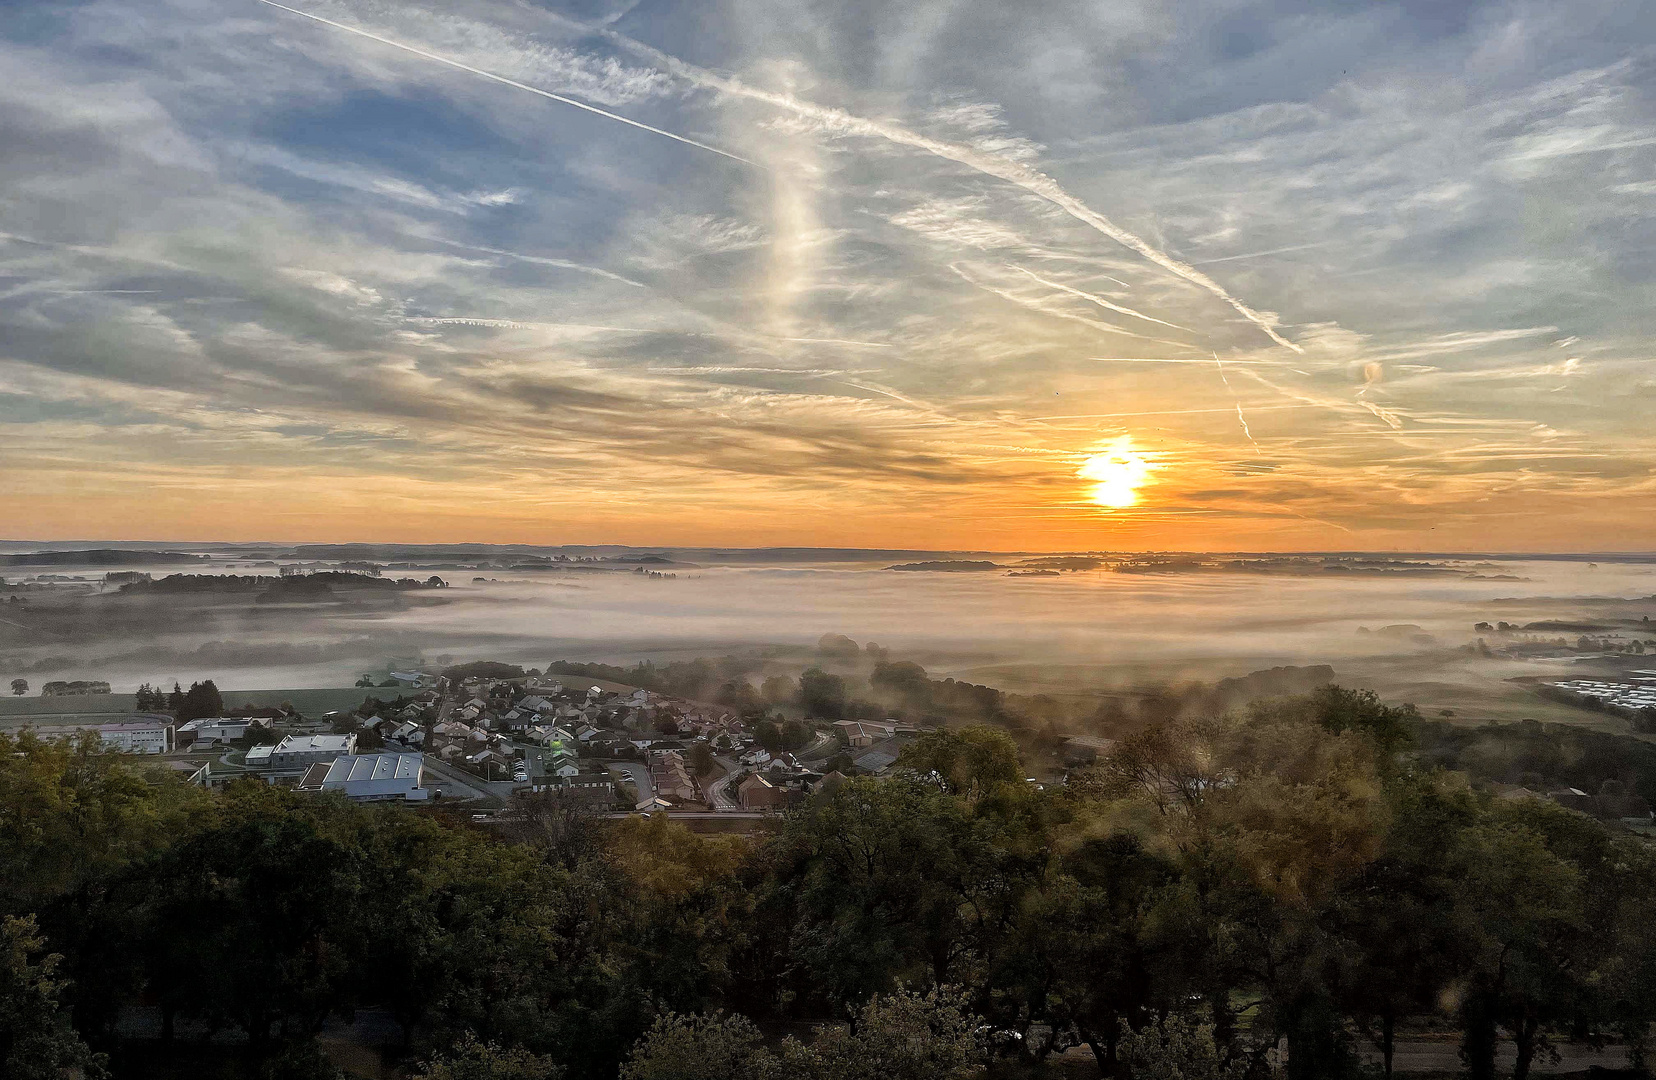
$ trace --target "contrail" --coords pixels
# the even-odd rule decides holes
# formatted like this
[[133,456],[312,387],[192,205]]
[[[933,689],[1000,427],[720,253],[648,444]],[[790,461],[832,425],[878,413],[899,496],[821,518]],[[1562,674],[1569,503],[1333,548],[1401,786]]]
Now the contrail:
[[[1195,364],[1204,365],[1208,362],[1197,357],[1177,358],[1169,357],[1090,357],[1094,362],[1123,363],[1182,364]],[[1268,366],[1278,366],[1267,361],[1252,360],[1238,361],[1233,359],[1233,364],[1246,364]]]
[[415,233],[422,239],[452,247],[502,256],[534,264],[544,265],[581,272],[601,277],[638,288],[648,288],[645,284],[604,269],[561,259],[533,255],[457,242],[438,237]]
[[1038,312],[1049,317],[1074,321],[1093,328],[1133,338],[1185,348],[1191,348],[1190,343],[1151,337],[1093,318],[1065,311],[1048,309],[1033,301],[1020,298],[1008,291],[977,281],[960,268],[959,264],[950,264],[949,268],[969,284],[1002,298],[1015,305]]
[[758,101],[818,122],[831,131],[881,139],[927,152],[1023,188],[1166,270],[1221,299],[1255,325],[1273,341],[1298,353],[1304,350],[1276,332],[1273,320],[1230,294],[1223,286],[1192,266],[1170,256],[1081,202],[1050,176],[1018,162],[988,154],[970,146],[926,137],[890,122],[866,119],[841,109],[822,106],[788,94],[754,88],[733,77],[720,75],[696,66],[612,30],[573,23],[588,32],[600,36],[626,50],[645,57],[688,82],[733,96]]
[[1023,273],[1044,285],[1087,300],[1106,309],[1185,332],[1195,333],[1187,328],[1145,315],[1132,309],[1116,304],[1100,296],[1054,281],[1042,277],[1022,267],[1013,265],[1011,268]]
[[691,146],[702,149],[756,168],[764,168],[756,162],[720,148],[652,126],[571,98],[522,83],[479,68],[342,23],[278,3],[274,0],[257,0],[264,4],[311,20],[483,78],[574,107]]
[[1197,260],[1192,265],[1209,265],[1217,263],[1249,259],[1328,246],[1332,241],[1325,241],[1233,255],[1209,259]]
[[1257,442],[1252,435],[1241,405],[1239,398],[1230,386],[1222,362],[1215,351],[1213,358],[1225,387],[1232,397],[1237,417],[1245,436],[1258,454],[1262,456],[1262,452]]
[[800,343],[829,344],[839,344],[862,347],[881,348],[894,348],[894,344],[875,342],[861,341],[852,339],[801,337],[782,337],[777,340]]

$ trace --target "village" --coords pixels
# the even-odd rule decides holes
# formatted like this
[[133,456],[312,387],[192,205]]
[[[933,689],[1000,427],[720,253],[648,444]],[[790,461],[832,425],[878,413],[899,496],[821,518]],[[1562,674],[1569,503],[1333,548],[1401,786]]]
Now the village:
[[729,709],[606,681],[539,676],[435,675],[419,671],[392,671],[382,685],[396,690],[374,689],[359,707],[307,716],[280,706],[227,709],[232,715],[177,720],[163,710],[138,712],[117,722],[40,725],[34,730],[42,739],[95,731],[107,751],[154,756],[195,785],[216,788],[245,778],[314,793],[337,793],[355,802],[464,803],[479,821],[489,820],[516,795],[549,793],[565,806],[611,815],[667,813],[675,816],[753,818],[775,814],[852,775],[882,775],[892,770],[904,745],[926,729],[894,720],[811,719],[779,724],[768,718],[738,715]]

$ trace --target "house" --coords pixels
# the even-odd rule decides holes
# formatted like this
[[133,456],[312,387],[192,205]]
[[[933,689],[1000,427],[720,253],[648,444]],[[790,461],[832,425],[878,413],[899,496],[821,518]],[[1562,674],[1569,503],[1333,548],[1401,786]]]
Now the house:
[[762,775],[755,773],[742,782],[737,789],[738,798],[744,810],[763,810],[768,811],[781,808],[786,803],[786,794]]
[[657,795],[641,801],[635,805],[635,811],[644,813],[663,812],[671,810],[673,805],[670,801]]
[[837,734],[843,737],[847,746],[854,748],[868,747],[884,736],[871,724],[850,720],[838,720],[832,725]]
[[435,676],[422,672],[410,670],[406,671],[389,671],[389,678],[404,687],[427,687],[435,684]]
[[616,803],[615,783],[607,772],[597,773],[581,773],[567,777],[559,777],[550,785],[550,789],[558,793],[560,800],[591,809],[613,809]]
[[666,751],[654,755],[650,767],[652,783],[659,794],[680,802],[699,800],[699,791],[693,779],[689,776],[682,753],[675,751]]
[[[267,762],[270,768],[289,768],[331,761],[339,757],[354,754],[358,737],[354,733],[343,735],[314,735],[306,736],[288,735],[270,749]],[[249,764],[252,764],[250,751]]]
[[825,794],[831,794],[846,782],[848,778],[838,770],[834,770],[823,776],[816,784],[813,791]]
[[416,753],[403,754],[383,753],[368,755],[350,755],[338,757],[331,762],[312,764],[296,786],[299,791],[337,792],[355,801],[424,801],[431,792],[420,785],[423,775],[423,755]]
[[202,746],[212,746],[231,743],[244,737],[251,727],[260,726],[269,729],[270,720],[255,718],[196,718],[177,727],[177,737],[180,745]]

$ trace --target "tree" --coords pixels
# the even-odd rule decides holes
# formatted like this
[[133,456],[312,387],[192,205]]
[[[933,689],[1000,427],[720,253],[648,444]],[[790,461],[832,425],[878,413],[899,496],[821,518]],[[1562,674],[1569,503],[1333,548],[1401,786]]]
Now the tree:
[[876,663],[870,678],[871,685],[901,705],[924,710],[932,705],[932,687],[925,669],[919,664],[907,661]]
[[194,682],[188,692],[184,694],[176,714],[178,721],[182,723],[193,719],[218,717],[223,715],[224,705],[222,695],[211,679],[200,682]]
[[1332,735],[1354,731],[1366,734],[1384,756],[1413,746],[1415,725],[1421,720],[1413,705],[1391,706],[1384,704],[1373,690],[1353,690],[1334,685],[1319,687],[1309,695],[1256,704],[1252,711],[1256,719],[1268,716],[1313,720]]
[[977,725],[956,731],[940,729],[923,733],[916,741],[903,748],[897,764],[941,785],[948,794],[985,795],[999,785],[1021,783],[1023,776],[1017,745],[1004,729]]
[[781,705],[796,699],[798,692],[798,681],[785,676],[778,675],[766,678],[760,686],[760,695],[767,704],[774,705]]
[[769,719],[760,720],[754,727],[753,732],[754,739],[759,746],[773,755],[780,753],[783,749],[784,743],[782,730],[776,723]]
[[932,787],[901,778],[888,781],[858,778],[811,802],[785,824],[783,850],[795,861],[783,873],[798,902],[800,923],[789,946],[825,999],[846,1009],[905,980],[936,985],[948,982],[957,965],[969,962],[975,943],[972,933],[981,909],[970,903],[980,887],[1006,896],[1011,885],[993,864],[996,851],[975,834],[965,806]]
[[167,710],[176,714],[184,705],[185,693],[177,681],[168,696],[166,703]]
[[166,707],[166,697],[160,690],[146,683],[140,685],[136,692],[134,706],[140,712],[162,712]]
[[794,1043],[783,1047],[789,1074],[816,1080],[959,1080],[978,1071],[984,1056],[975,1034],[982,1020],[973,1014],[959,990],[934,989],[923,994],[905,990],[871,999],[858,1013],[854,1027],[829,1029],[807,1048]]
[[689,755],[689,763],[694,774],[699,777],[706,777],[711,774],[715,766],[714,756],[708,743],[704,741],[696,742],[691,748]]
[[830,633],[822,635],[818,643],[818,653],[826,658],[847,663],[855,663],[861,656],[861,648],[852,638],[839,634]]
[[838,718],[844,711],[846,700],[845,682],[843,678],[814,667],[805,671],[800,678],[800,690],[801,702],[808,715],[827,718]]
[[536,1055],[523,1048],[504,1049],[492,1043],[481,1042],[469,1033],[448,1053],[433,1056],[421,1065],[415,1080],[559,1080],[563,1072],[550,1056]]
[[60,1080],[73,1070],[86,1078],[104,1075],[102,1056],[93,1055],[70,1025],[68,1016],[60,1009],[59,998],[66,985],[55,973],[63,958],[56,954],[40,955],[46,947],[33,915],[20,918],[7,916],[0,920],[0,1011],[0,1074],[11,1080]]
[[352,929],[362,885],[360,867],[349,851],[285,805],[280,795],[254,789],[237,794],[245,801],[230,820],[184,840],[144,868],[144,888],[150,896],[145,944],[154,990],[165,1010],[241,1026],[255,1052],[266,1052],[276,1025],[284,1033],[314,1033],[331,1012],[345,1003],[351,972]]
[[12,680],[10,685],[12,693],[17,696],[21,696],[27,694],[29,687],[27,680],[21,678],[17,678]]
[[620,1080],[779,1080],[782,1074],[777,1056],[764,1046],[762,1035],[752,1021],[738,1014],[680,1015],[670,1012],[658,1017],[643,1037],[635,1044],[629,1061],[620,1069]]
[[1161,1021],[1152,1021],[1136,1032],[1124,1019],[1121,1023],[1119,1054],[1134,1080],[1241,1080],[1247,1074],[1250,1063],[1244,1056],[1225,1061],[1213,1037],[1213,1026],[1208,1024],[1195,1025],[1174,1013]]

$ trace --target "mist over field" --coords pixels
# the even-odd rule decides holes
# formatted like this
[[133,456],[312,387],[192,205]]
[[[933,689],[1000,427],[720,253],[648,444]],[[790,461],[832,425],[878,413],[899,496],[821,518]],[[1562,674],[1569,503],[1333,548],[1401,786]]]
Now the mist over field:
[[[148,593],[103,582],[107,568],[66,565],[3,568],[12,594],[28,599],[0,611],[0,667],[32,679],[103,679],[118,693],[140,684],[205,679],[237,689],[348,687],[362,674],[488,658],[538,668],[558,659],[619,664],[757,652],[805,664],[823,633],[877,644],[931,672],[1008,689],[1065,694],[1227,678],[1278,665],[1332,664],[1341,679],[1432,704],[1464,704],[1472,695],[1497,714],[1514,678],[1557,675],[1575,665],[1560,659],[1468,655],[1479,621],[1636,620],[1656,612],[1656,562],[1543,558],[1339,557],[1132,556],[1052,558],[945,553],[612,551],[551,563],[555,549],[457,554],[415,549],[380,549],[381,557],[404,557],[383,578],[441,576],[445,589],[343,591],[293,601],[237,593]],[[274,576],[277,561],[232,548],[194,551],[195,561],[146,564],[134,553],[127,573]],[[359,564],[326,549],[332,560],[301,550],[310,571]]]

